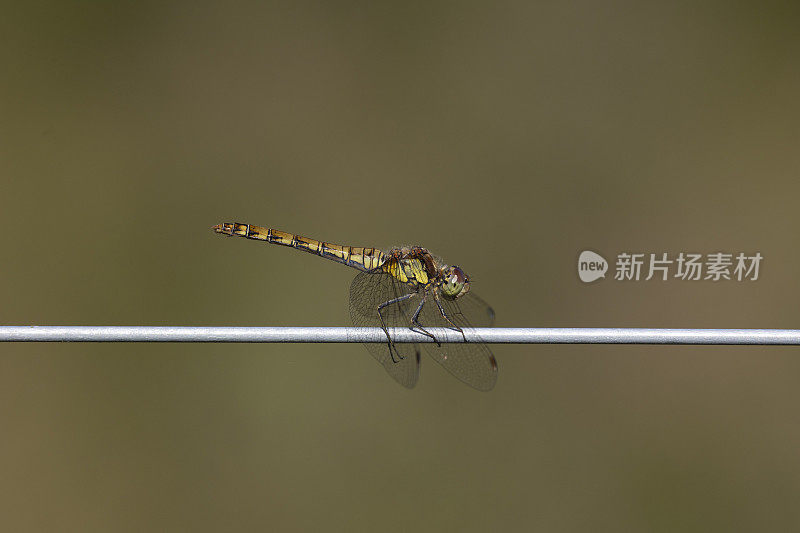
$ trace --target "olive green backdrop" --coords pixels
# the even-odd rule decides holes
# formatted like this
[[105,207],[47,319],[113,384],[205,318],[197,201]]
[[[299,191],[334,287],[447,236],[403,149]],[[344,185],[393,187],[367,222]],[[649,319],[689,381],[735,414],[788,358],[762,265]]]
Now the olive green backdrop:
[[[215,236],[211,225],[232,220],[274,227],[333,242],[382,247],[419,243],[469,272],[474,290],[495,307],[501,327],[800,327],[797,230],[800,165],[800,15],[794,3],[424,3],[261,4],[40,2],[5,6],[0,36],[0,209],[2,264],[0,323],[52,325],[348,325],[349,269],[293,250]],[[487,394],[472,391],[426,358],[416,391],[396,385],[360,345],[245,345],[7,344],[0,346],[0,517],[14,531],[750,531],[800,528],[800,350],[789,347],[495,346],[501,370],[496,390]],[[765,257],[757,282],[579,282],[574,262],[584,248],[613,258],[618,252],[759,252]]]

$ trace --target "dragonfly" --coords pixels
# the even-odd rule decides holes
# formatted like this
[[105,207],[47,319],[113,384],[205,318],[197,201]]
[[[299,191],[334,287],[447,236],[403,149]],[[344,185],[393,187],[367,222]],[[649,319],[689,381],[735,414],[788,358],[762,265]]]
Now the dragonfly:
[[[494,325],[495,314],[492,308],[470,290],[470,279],[460,267],[446,264],[421,246],[396,247],[384,252],[375,248],[347,246],[329,243],[274,229],[236,222],[216,224],[212,229],[222,235],[241,237],[294,248],[343,264],[359,271],[350,286],[349,309],[352,322],[356,327],[380,327],[386,335],[386,344],[365,343],[365,347],[395,381],[408,388],[413,388],[418,383],[420,367],[420,344],[430,356],[458,379],[478,390],[489,391],[495,386],[498,372],[497,361],[486,343],[472,340],[466,343],[465,330]],[[432,342],[416,343],[394,343],[389,329],[406,327],[430,338]],[[428,328],[446,328],[462,333],[465,343],[439,343]]]

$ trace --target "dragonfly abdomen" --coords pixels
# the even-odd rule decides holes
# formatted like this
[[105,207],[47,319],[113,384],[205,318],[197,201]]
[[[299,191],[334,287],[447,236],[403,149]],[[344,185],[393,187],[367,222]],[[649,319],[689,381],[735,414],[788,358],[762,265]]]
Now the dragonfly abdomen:
[[275,229],[240,223],[222,223],[213,227],[215,232],[228,235],[233,235],[294,248],[364,271],[372,270],[382,265],[385,260],[384,255],[381,251],[374,248],[354,247],[328,243]]

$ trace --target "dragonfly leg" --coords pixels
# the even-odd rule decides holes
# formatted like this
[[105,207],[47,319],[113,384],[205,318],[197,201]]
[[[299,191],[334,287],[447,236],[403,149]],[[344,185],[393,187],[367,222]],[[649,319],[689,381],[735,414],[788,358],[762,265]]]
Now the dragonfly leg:
[[[410,293],[405,295],[383,303],[378,306],[377,309],[382,328],[386,335],[390,353],[393,362],[396,363],[405,358],[398,353],[394,343],[389,334],[381,311],[390,305],[397,304],[414,296],[418,293]],[[397,359],[395,358],[395,354],[397,355]]]
[[437,340],[434,335],[427,331],[421,324],[418,320],[419,315],[420,315],[427,298],[427,292],[423,297],[412,318],[410,328],[412,331],[416,331],[430,337],[440,348],[441,344]]
[[438,294],[434,293],[434,299],[440,312],[442,316],[452,327],[452,329],[461,333],[466,343],[466,337],[462,329],[453,322],[449,317],[441,304]]

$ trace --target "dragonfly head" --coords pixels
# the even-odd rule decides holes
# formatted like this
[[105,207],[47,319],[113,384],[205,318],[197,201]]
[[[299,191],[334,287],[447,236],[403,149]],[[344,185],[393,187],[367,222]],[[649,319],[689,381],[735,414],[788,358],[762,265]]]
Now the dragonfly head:
[[454,299],[463,296],[469,292],[469,278],[463,271],[463,270],[456,266],[451,266],[446,269],[444,273],[441,289],[444,296],[450,299]]

